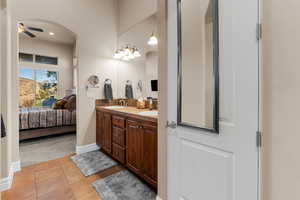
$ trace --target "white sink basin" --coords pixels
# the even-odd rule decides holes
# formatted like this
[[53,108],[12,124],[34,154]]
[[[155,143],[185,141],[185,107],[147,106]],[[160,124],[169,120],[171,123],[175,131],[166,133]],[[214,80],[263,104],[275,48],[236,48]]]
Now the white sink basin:
[[121,109],[126,107],[123,106],[107,106],[104,108],[109,109]]
[[158,111],[142,111],[144,112],[139,112],[138,114],[146,116],[157,116],[158,115]]

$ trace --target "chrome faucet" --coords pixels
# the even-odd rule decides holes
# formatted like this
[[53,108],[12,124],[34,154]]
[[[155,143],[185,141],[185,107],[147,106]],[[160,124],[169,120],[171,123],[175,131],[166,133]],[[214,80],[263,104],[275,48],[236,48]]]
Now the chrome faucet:
[[126,103],[126,101],[124,100],[119,100],[119,104],[122,106],[127,106]]

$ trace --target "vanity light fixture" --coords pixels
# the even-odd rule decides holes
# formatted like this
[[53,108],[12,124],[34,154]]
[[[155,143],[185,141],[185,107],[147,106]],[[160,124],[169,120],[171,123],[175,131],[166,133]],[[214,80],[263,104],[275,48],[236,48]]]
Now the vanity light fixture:
[[129,48],[129,45],[127,45],[124,50],[125,56],[129,56],[131,53],[131,48]]
[[130,53],[128,56],[128,57],[130,60],[135,58],[136,57],[132,54],[134,53]]
[[155,36],[153,32],[152,34],[148,41],[148,45],[152,46],[156,46],[158,44],[158,40],[156,36]]
[[115,59],[119,59],[123,57],[123,52],[119,51],[121,50],[116,50],[115,55],[114,53],[114,57]]
[[136,57],[141,57],[141,55],[137,48],[134,48],[133,56]]
[[128,45],[127,44],[124,48],[118,49],[115,51],[114,58],[117,59],[121,59],[125,61],[128,61],[136,58],[141,56],[141,55],[139,51],[136,47],[131,47]]
[[18,33],[21,33],[25,31],[24,27],[20,25],[18,27]]

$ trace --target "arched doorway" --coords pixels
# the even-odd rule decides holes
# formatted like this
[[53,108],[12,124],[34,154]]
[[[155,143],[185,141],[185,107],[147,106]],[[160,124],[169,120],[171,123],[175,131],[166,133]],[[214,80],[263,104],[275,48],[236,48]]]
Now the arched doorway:
[[31,165],[46,161],[55,159],[75,153],[76,145],[76,98],[77,74],[76,51],[76,36],[72,31],[61,25],[52,22],[40,20],[23,20],[18,22],[17,26],[18,30],[18,52],[19,56],[18,63],[18,88],[19,128],[19,148],[21,164],[22,167]]

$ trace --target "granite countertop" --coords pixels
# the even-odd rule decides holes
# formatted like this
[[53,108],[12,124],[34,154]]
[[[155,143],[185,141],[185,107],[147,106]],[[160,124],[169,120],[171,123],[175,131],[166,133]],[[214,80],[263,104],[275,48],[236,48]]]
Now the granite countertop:
[[[157,112],[157,110],[141,109],[137,109],[139,108],[129,106],[123,107],[105,106],[96,106],[96,110],[110,112],[116,114],[124,114],[127,116],[131,117],[135,117],[139,119],[148,120],[155,122],[157,122],[158,116],[155,112]],[[152,114],[147,114],[147,112],[151,112]],[[152,113],[153,111],[154,113]]]

